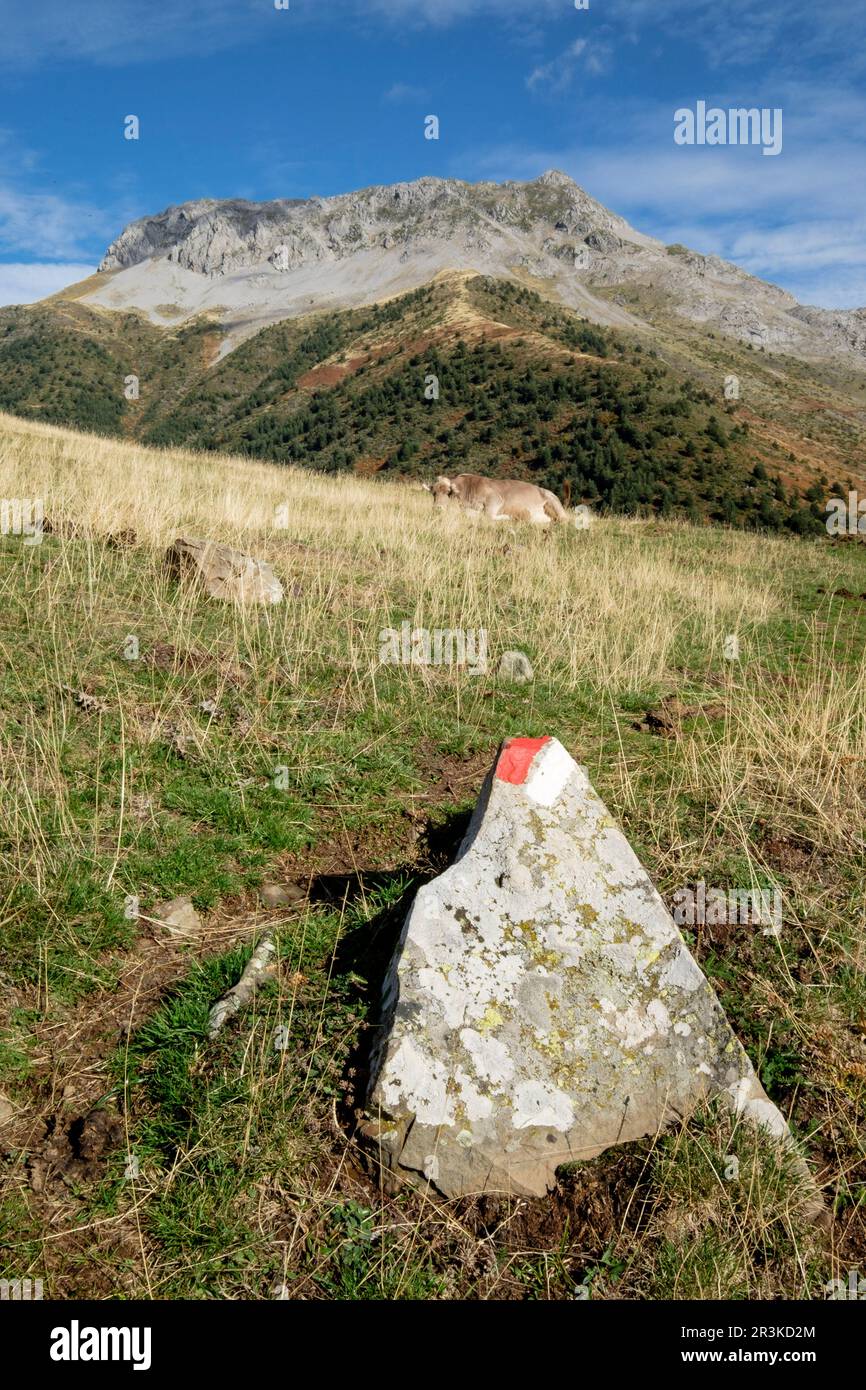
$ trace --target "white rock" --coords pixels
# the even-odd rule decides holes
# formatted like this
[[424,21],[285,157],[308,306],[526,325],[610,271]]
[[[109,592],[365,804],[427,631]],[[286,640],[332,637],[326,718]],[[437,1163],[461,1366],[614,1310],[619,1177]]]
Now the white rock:
[[487,779],[455,864],[417,893],[385,984],[382,1031],[374,1051],[368,1127],[393,1175],[429,1181],[448,1197],[493,1190],[542,1196],[554,1183],[558,1165],[595,1156],[609,1146],[658,1132],[711,1095],[788,1142],[787,1122],[766,1095],[716,998],[645,871],[581,769],[555,739],[515,739],[505,743]]

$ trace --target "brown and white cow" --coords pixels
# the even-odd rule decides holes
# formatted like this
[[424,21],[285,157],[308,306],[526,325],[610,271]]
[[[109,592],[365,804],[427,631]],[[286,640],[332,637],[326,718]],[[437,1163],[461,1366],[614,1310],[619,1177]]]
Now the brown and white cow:
[[437,506],[442,506],[456,501],[465,510],[471,513],[482,514],[493,520],[519,520],[545,526],[558,522],[575,521],[553,492],[528,482],[487,478],[474,474],[459,474],[453,480],[441,475],[429,489]]

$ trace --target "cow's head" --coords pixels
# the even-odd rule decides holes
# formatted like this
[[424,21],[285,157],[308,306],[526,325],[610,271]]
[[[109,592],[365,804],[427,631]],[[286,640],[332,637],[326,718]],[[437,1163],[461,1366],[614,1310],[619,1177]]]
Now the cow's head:
[[445,505],[450,500],[458,496],[457,490],[453,482],[446,477],[440,476],[429,490],[432,494],[435,505],[440,506]]

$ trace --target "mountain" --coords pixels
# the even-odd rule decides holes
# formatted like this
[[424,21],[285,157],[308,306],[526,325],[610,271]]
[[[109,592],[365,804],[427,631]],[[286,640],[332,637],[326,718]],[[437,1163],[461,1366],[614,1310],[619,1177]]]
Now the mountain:
[[155,323],[181,322],[206,310],[217,313],[229,348],[263,324],[323,307],[350,307],[418,287],[442,269],[473,269],[487,275],[516,278],[603,325],[635,328],[663,311],[758,347],[782,349],[807,358],[841,354],[866,367],[866,310],[830,311],[800,306],[791,295],[716,257],[661,243],[639,232],[596,201],[564,174],[552,170],[532,182],[478,183],[432,177],[333,197],[265,202],[198,200],[132,223],[109,248],[100,266],[100,282],[83,296],[86,302],[116,309],[143,308]]
[[866,313],[806,309],[787,294],[722,261],[644,237],[557,171],[529,183],[475,184],[430,178],[336,197],[262,203],[202,200],[133,223],[110,245],[98,274],[38,305],[0,310],[0,409],[159,444],[241,453],[331,471],[416,475],[459,470],[528,477],[592,505],[818,533],[827,496],[861,485],[866,437]]

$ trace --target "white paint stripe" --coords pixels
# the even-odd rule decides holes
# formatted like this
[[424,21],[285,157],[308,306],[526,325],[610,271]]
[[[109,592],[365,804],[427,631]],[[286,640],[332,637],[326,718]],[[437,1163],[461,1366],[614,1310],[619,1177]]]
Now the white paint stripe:
[[576,769],[576,764],[561,744],[552,738],[536,755],[524,784],[527,796],[539,805],[551,806],[557,799],[569,778]]

